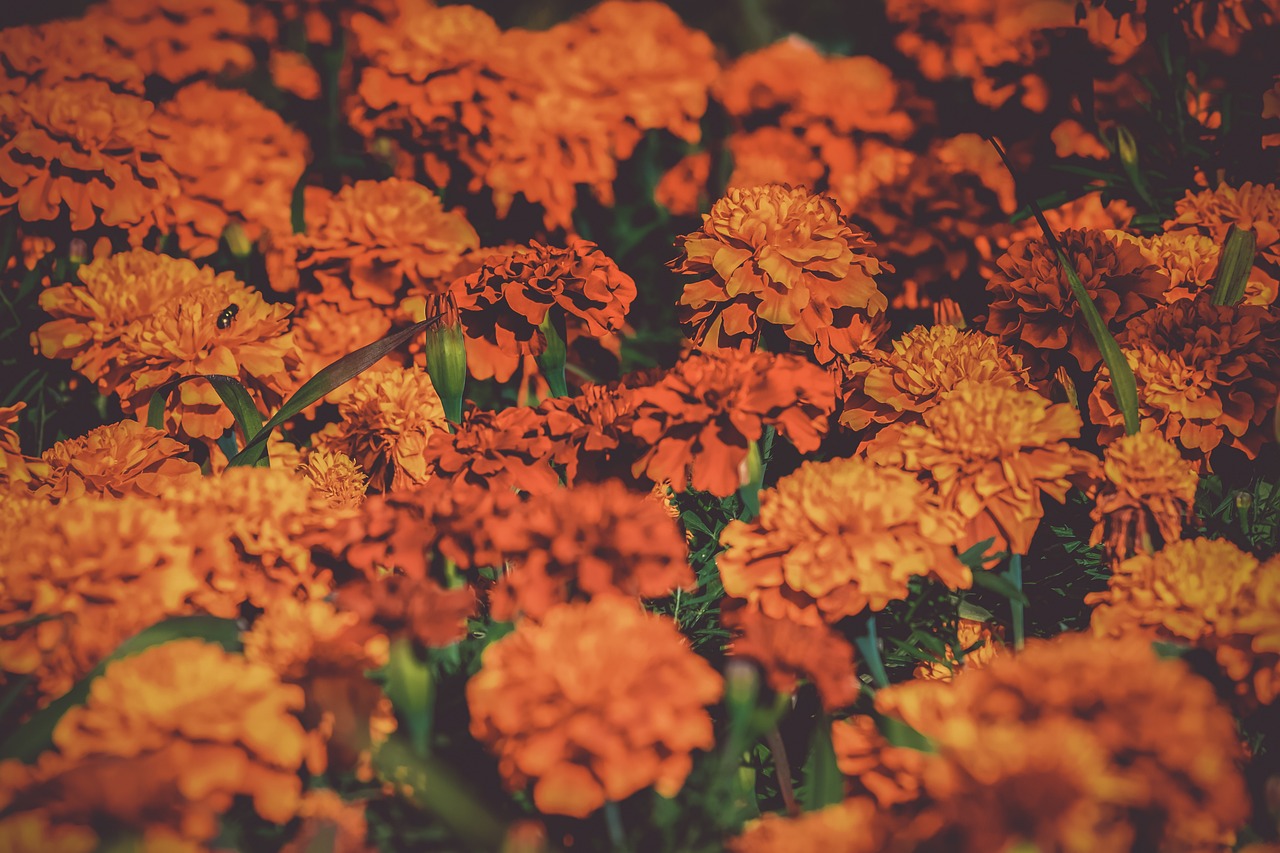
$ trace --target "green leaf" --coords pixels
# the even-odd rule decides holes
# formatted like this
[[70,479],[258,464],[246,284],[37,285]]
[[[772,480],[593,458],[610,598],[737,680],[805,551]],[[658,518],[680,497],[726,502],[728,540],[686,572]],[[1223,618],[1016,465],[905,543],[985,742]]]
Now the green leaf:
[[246,466],[256,464],[266,453],[265,443],[273,430],[331,392],[375,364],[384,357],[436,323],[441,319],[437,316],[428,318],[349,353],[324,368],[299,388],[265,424],[262,428],[230,462],[229,466]]
[[844,779],[838,767],[831,735],[831,721],[825,717],[820,717],[814,731],[809,753],[802,771],[803,781],[797,791],[797,798],[806,811],[812,811],[841,802],[844,798]]
[[977,571],[973,575],[975,585],[992,591],[1007,598],[1012,602],[1026,606],[1029,602],[1025,594],[1001,574],[993,571]]
[[873,711],[872,715],[879,731],[892,746],[912,749],[918,751],[932,753],[937,751],[931,740],[923,734],[906,723],[896,718],[884,715]]
[[403,636],[392,644],[386,670],[386,684],[384,690],[407,729],[410,743],[417,754],[424,755],[428,753],[435,700],[435,680],[429,664],[417,654],[412,639]]
[[1233,224],[1229,229],[1224,242],[1217,271],[1214,277],[1212,301],[1214,305],[1235,307],[1243,301],[1248,280],[1253,267],[1256,250],[1256,236],[1252,229],[1241,229]]
[[978,570],[982,568],[986,560],[986,553],[995,541],[994,536],[975,544],[958,556],[958,558],[963,564],[971,569]]
[[241,649],[240,630],[235,620],[204,616],[187,616],[168,619],[151,626],[126,640],[65,694],[37,712],[25,723],[0,742],[0,760],[17,759],[30,764],[43,752],[51,748],[53,731],[66,711],[86,701],[93,681],[102,674],[110,663],[172,640],[196,638],[220,645],[228,651],[235,652]]
[[[236,424],[245,436],[247,444],[263,429],[263,423],[261,415],[249,394],[237,377],[218,374],[195,374],[181,376],[163,384],[152,395],[148,409],[148,426],[157,429],[163,429],[167,403],[172,394],[184,383],[196,380],[207,380],[232,414]],[[265,452],[257,463],[263,466],[270,464]]]

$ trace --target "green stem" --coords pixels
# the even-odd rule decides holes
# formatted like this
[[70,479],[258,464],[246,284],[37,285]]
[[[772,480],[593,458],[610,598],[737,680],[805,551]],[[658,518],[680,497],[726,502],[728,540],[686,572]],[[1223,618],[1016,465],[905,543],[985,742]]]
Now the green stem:
[[[1025,644],[1025,606],[1019,601],[1010,598],[1010,604],[1012,619],[1012,627],[1015,650],[1022,650]],[[1003,573],[1005,578],[1021,593],[1023,586],[1022,555],[1014,554],[1010,557],[1008,569]]]
[[775,724],[765,735],[775,770],[775,776],[779,787],[779,791],[788,814],[798,814],[800,810],[797,804],[792,782],[790,765],[780,733]]
[[868,618],[866,635],[856,638],[855,644],[867,664],[877,688],[887,687],[890,683],[889,678],[880,654],[877,634],[876,617],[872,615]]
[[616,851],[625,851],[629,849],[626,843],[625,833],[618,804],[610,800],[604,807],[604,815],[611,845]]

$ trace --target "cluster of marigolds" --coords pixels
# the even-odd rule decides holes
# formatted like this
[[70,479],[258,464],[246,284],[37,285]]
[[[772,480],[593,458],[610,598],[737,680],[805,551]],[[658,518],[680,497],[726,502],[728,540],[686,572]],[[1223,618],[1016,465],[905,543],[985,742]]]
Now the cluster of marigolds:
[[[371,851],[388,838],[388,800],[438,802],[389,757],[472,743],[457,778],[489,774],[506,785],[493,830],[504,851],[550,850],[626,834],[640,802],[691,803],[702,789],[729,786],[715,841],[735,851],[1185,851],[1276,850],[1279,790],[1237,722],[1280,712],[1280,555],[1194,534],[1197,487],[1216,472],[1275,463],[1280,373],[1280,187],[1206,166],[1163,215],[1094,190],[1046,212],[1056,243],[1018,209],[1014,172],[1031,167],[1031,148],[1008,139],[1013,173],[981,135],[960,133],[928,91],[955,82],[977,107],[1034,116],[1060,162],[1137,170],[1117,117],[1132,112],[1169,36],[1207,69],[1278,35],[1277,0],[886,0],[896,68],[869,56],[832,56],[796,36],[734,58],[660,1],[609,0],[548,30],[504,29],[481,9],[415,0],[104,0],[77,18],[0,30],[0,298],[38,302],[38,323],[19,332],[31,358],[101,396],[114,421],[42,448],[20,447],[23,398],[0,411],[0,720],[0,850],[226,851],[251,836],[289,850]],[[1022,611],[979,616],[958,605],[987,576],[1039,560],[1046,511],[1075,502],[1092,520],[1079,547],[1097,547],[1106,579],[1080,600],[1088,630],[1022,640]],[[885,683],[875,618],[929,589],[953,604],[944,652]],[[642,277],[604,235],[630,165],[664,145],[645,200],[676,239]],[[806,713],[843,786],[835,800],[802,812],[783,748],[776,723]],[[260,464],[239,464],[257,428],[327,366],[399,330],[428,327],[345,382],[329,382],[263,442]],[[1043,60],[1062,39],[1100,63],[1089,103],[1058,89]],[[1224,82],[1201,70],[1178,121],[1200,140],[1220,130]],[[1280,77],[1266,71],[1227,94],[1260,102],[1259,159],[1280,145]],[[657,366],[622,374],[623,355],[658,310],[683,334]],[[1224,298],[1226,241],[1233,228],[1254,240],[1234,298]],[[771,751],[769,778],[741,781],[752,755],[739,721],[774,715],[753,737]],[[1138,407],[1128,414],[1116,367],[1127,362]],[[417,672],[432,698],[416,705],[401,680]],[[230,639],[182,632],[181,625],[230,625]],[[691,562],[692,542],[712,536],[710,568]],[[726,524],[698,514],[708,505],[732,508]],[[258,422],[227,401],[235,386]]]

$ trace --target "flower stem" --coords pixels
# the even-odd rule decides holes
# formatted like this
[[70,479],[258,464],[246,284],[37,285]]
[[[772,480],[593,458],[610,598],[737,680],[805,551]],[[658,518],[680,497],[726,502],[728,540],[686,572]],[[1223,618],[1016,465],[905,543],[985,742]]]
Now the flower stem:
[[[1015,650],[1022,650],[1025,644],[1025,634],[1024,605],[1019,601],[1010,598],[1010,604],[1012,619],[1012,626]],[[1023,587],[1022,554],[1013,554],[1010,558],[1008,569],[1003,573],[1005,578],[1021,593]]]
[[617,851],[625,851],[629,849],[626,843],[625,834],[620,811],[618,804],[612,800],[604,805],[604,815],[611,845]]
[[872,615],[868,618],[866,634],[856,639],[855,644],[863,658],[866,662],[877,688],[887,687],[890,683],[889,678],[880,654],[876,626],[876,617]]
[[783,741],[776,725],[769,729],[765,736],[773,762],[780,793],[788,814],[795,815],[800,813],[796,800],[791,775],[791,770]]

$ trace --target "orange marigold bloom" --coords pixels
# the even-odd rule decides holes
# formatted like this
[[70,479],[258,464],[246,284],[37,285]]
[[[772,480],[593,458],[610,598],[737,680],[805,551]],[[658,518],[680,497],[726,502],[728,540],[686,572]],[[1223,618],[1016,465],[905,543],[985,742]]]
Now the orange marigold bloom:
[[297,252],[297,269],[315,278],[325,298],[344,305],[354,300],[394,306],[410,287],[432,293],[443,292],[447,275],[468,251],[479,248],[479,237],[461,210],[446,211],[435,192],[415,182],[394,178],[381,181],[360,181],[342,189],[309,218],[307,232],[291,238]]
[[1095,523],[1090,542],[1092,546],[1104,542],[1106,550],[1112,560],[1125,559],[1138,553],[1155,551],[1159,543],[1170,543],[1181,539],[1183,526],[1191,521],[1199,479],[1195,466],[1183,459],[1177,447],[1156,431],[1145,431],[1132,435],[1119,437],[1104,448],[1102,471],[1105,479],[1097,493],[1091,516]]
[[[512,633],[485,648],[479,672],[466,684],[472,735],[498,755],[500,772],[513,789],[533,782],[533,801],[541,813],[585,817],[609,801],[620,801],[652,784],[661,796],[672,797],[680,790],[692,766],[691,752],[714,746],[713,722],[704,707],[720,699],[723,681],[707,662],[694,653],[671,620],[644,611],[636,602],[606,596],[587,603],[561,605],[549,611],[542,623],[521,622]],[[592,649],[591,654],[564,654],[569,648]]]
[[1133,634],[1156,640],[1186,643],[1212,651],[1246,704],[1271,704],[1280,692],[1280,649],[1275,642],[1280,615],[1275,598],[1257,592],[1274,584],[1265,574],[1276,565],[1263,563],[1226,540],[1195,539],[1172,542],[1154,554],[1139,554],[1115,566],[1106,591],[1087,595],[1086,604],[1095,605],[1091,622],[1094,633],[1100,636],[1122,636]]
[[269,60],[269,68],[273,84],[278,88],[304,100],[316,100],[321,95],[321,81],[317,71],[304,54],[286,50],[272,50]]
[[874,246],[864,232],[854,230],[843,220],[838,205],[828,197],[784,185],[765,186],[731,191],[714,205],[701,230],[676,239],[681,255],[669,264],[678,273],[701,278],[685,285],[680,301],[683,323],[696,343],[707,348],[752,348],[775,328],[789,338],[793,348],[812,353],[822,365],[857,350],[848,330],[858,312],[873,316],[886,308],[886,298],[877,288],[874,276],[882,273],[882,265],[869,253]]
[[816,187],[824,177],[827,168],[818,158],[810,145],[790,130],[767,126],[745,133],[733,133],[725,142],[733,159],[734,170],[729,177],[727,187],[731,189],[748,188],[774,183],[808,187]]
[[869,798],[854,798],[810,812],[793,816],[767,814],[748,823],[740,835],[728,841],[727,848],[732,853],[789,853],[796,850],[821,850],[827,853],[880,853],[888,848],[894,835],[893,821]]
[[913,422],[963,380],[989,381],[1015,388],[1029,389],[1030,381],[1020,356],[994,338],[975,331],[962,331],[951,325],[916,326],[893,342],[893,351],[868,350],[844,365],[843,405],[840,422],[852,429],[863,429],[873,423]]
[[1093,473],[1097,459],[1070,446],[1066,440],[1079,437],[1082,422],[1078,411],[1069,404],[1054,404],[1037,393],[996,382],[962,381],[915,424],[894,424],[881,431],[870,443],[866,452],[872,460],[921,474],[929,480],[946,508],[967,521],[966,547],[994,537],[994,551],[1026,554],[1043,514],[1042,498],[1045,494],[1062,503],[1074,479]]
[[[1135,240],[1125,231],[1137,211],[1122,199],[1112,199],[1103,205],[1102,192],[1089,193],[1059,206],[1044,211],[1045,218],[1056,235],[1064,231],[1085,229],[1102,231],[1114,241]],[[979,237],[984,262],[981,267],[984,277],[988,279],[999,270],[994,264],[1016,241],[1042,239],[1043,232],[1035,218],[1030,216],[1010,231],[1003,230]],[[1157,260],[1148,257],[1148,262],[1161,266]]]
[[247,42],[252,36],[249,5],[241,0],[105,0],[90,7],[85,20],[100,29],[115,50],[141,67],[145,74],[159,77],[171,83],[179,84],[198,76],[240,73],[253,67],[255,58]]
[[737,634],[728,649],[730,655],[754,661],[762,670],[771,688],[779,694],[789,695],[795,692],[801,678],[814,683],[824,709],[831,712],[854,705],[860,695],[860,685],[854,664],[853,646],[838,632],[826,625],[801,624],[789,618],[774,618],[752,608],[726,612],[724,623]]
[[[992,299],[985,329],[1037,361],[1041,367],[1049,363],[1055,350],[1066,350],[1086,372],[1095,369],[1102,357],[1079,311],[1066,274],[1045,238],[1018,240],[997,263],[998,269],[986,285]],[[1088,229],[1065,230],[1057,237],[1104,321],[1116,331],[1137,314],[1162,299],[1170,279],[1144,257],[1141,251],[1131,243],[1109,239],[1104,232]]]
[[310,147],[305,136],[245,92],[219,89],[202,81],[182,89],[160,107],[156,122],[163,136],[157,150],[178,178],[181,193],[169,202],[167,215],[182,250],[194,258],[215,254],[224,231],[232,224],[239,226],[248,240],[257,242],[264,234],[290,235],[292,194],[306,167]]
[[451,287],[466,340],[468,370],[478,379],[510,380],[525,355],[539,355],[546,347],[545,335],[539,328],[553,311],[564,314],[566,331],[599,339],[620,331],[637,292],[635,282],[592,242],[572,238],[564,249],[535,243],[492,253],[475,272],[455,281]]
[[218,832],[220,818],[239,796],[250,798],[259,817],[274,823],[288,823],[296,814],[302,789],[298,773],[314,748],[295,714],[303,709],[302,689],[282,683],[270,668],[198,639],[180,639],[157,645],[109,664],[102,676],[92,682],[86,704],[68,709],[53,731],[54,750],[43,753],[35,765],[18,768],[11,763],[0,791],[0,800],[18,811],[36,807],[57,821],[84,823],[104,821],[137,830],[164,829],[188,841],[211,841]]
[[[1178,444],[1184,455],[1208,469],[1211,453],[1222,444],[1239,450],[1254,459],[1266,436],[1280,386],[1276,355],[1280,342],[1280,321],[1272,310],[1250,306],[1214,306],[1207,290],[1194,299],[1159,306],[1130,320],[1117,340],[1136,377],[1140,415],[1154,430]],[[1109,373],[1104,366],[1088,402],[1091,420],[1100,426],[1099,440],[1106,443],[1123,435],[1123,416],[1115,405]]]
[[[1165,272],[1170,277],[1170,285],[1164,296],[1165,302],[1174,302],[1180,299],[1194,299],[1201,289],[1209,289],[1218,268],[1221,245],[1211,237],[1190,231],[1180,231],[1144,237],[1136,236],[1117,231],[1108,231],[1108,236],[1137,245],[1147,260]],[[1275,301],[1280,283],[1256,266],[1251,271],[1246,287],[1243,304],[1267,306]]]
[[10,27],[0,30],[0,92],[19,93],[33,84],[44,86],[67,80],[96,80],[107,84],[116,91],[142,94],[144,73],[136,64],[121,56],[109,47],[100,28],[89,21],[79,19],[54,21],[34,26]]
[[679,527],[662,506],[643,493],[631,492],[620,482],[612,481],[553,491],[528,502],[500,504],[486,526],[509,567],[491,594],[492,616],[501,621],[511,621],[519,614],[541,620],[554,605],[565,601],[609,595],[651,599],[668,597],[677,589],[693,590],[697,583],[687,560],[686,541]]
[[711,155],[707,152],[697,152],[686,156],[664,173],[654,189],[654,199],[675,216],[692,216],[707,208],[708,201],[707,196],[711,167]]
[[[218,273],[189,261],[138,249],[100,259],[79,268],[80,284],[70,283],[46,289],[40,296],[40,305],[55,318],[33,333],[33,342],[45,357],[71,359],[71,367],[96,383],[103,394],[118,394],[124,411],[145,420],[152,396],[159,386],[177,377],[196,374],[229,375],[238,378],[265,412],[274,409],[292,387],[297,361],[288,327],[289,305],[268,305],[259,293],[237,280],[232,272]],[[191,438],[217,440],[235,421],[210,384],[187,382],[174,397],[181,402],[168,411],[167,419]]]
[[5,630],[0,642],[0,658],[6,673],[34,675],[42,703],[64,693],[126,639],[166,616],[195,612],[190,601],[202,583],[194,568],[195,546],[176,511],[138,497],[111,499],[85,496],[60,507],[38,500],[18,505],[13,498],[0,497],[8,505],[0,515],[0,563],[5,566],[4,584],[0,586],[0,622]]
[[728,350],[708,353],[692,353],[650,385],[630,392],[632,411],[625,419],[626,428],[647,448],[633,466],[633,474],[648,476],[653,482],[668,482],[675,491],[683,492],[690,486],[723,497],[733,494],[744,482],[741,471],[747,458],[750,443],[760,439],[765,425],[772,425],[803,454],[817,450],[835,405],[834,376],[799,356]]
[[442,404],[427,372],[415,368],[393,368],[367,372],[352,380],[350,394],[338,405],[339,421],[326,426],[314,439],[316,449],[343,453],[368,472],[370,481],[377,490],[406,488],[423,482],[431,474],[425,452],[429,439],[436,433],[448,433],[448,425]]
[[957,621],[956,628],[957,643],[963,655],[963,659],[956,657],[956,649],[946,644],[946,660],[918,664],[913,675],[918,679],[950,681],[961,668],[975,668],[984,666],[1004,652],[1003,629],[997,623],[960,617]]
[[0,214],[15,209],[24,222],[58,221],[65,215],[72,231],[86,231],[99,225],[127,230],[135,244],[150,232],[163,205],[179,191],[175,177],[162,159],[153,105],[139,96],[113,91],[108,83],[92,79],[60,82],[53,85],[30,85],[17,94],[0,94],[0,172]]
[[429,474],[451,480],[455,488],[491,491],[517,490],[544,496],[560,487],[560,478],[551,465],[557,449],[548,434],[546,417],[539,411],[526,407],[511,407],[496,412],[470,411],[455,433],[439,432],[429,440],[424,459]]
[[[389,334],[395,317],[387,308],[366,302],[347,302],[341,304],[325,299],[323,295],[305,292],[297,295],[291,330],[299,360],[298,376],[311,377],[340,358]],[[327,394],[321,401],[337,405],[352,395],[352,383],[345,383]],[[370,370],[383,370],[402,365],[404,356],[392,352]],[[313,419],[317,413],[318,404],[303,411],[304,418]]]
[[9,483],[26,484],[48,476],[50,471],[47,463],[34,458],[25,456],[21,453],[19,436],[10,426],[18,421],[19,414],[26,406],[26,402],[20,402],[12,406],[0,407],[0,485]]
[[727,595],[745,600],[772,618],[789,618],[806,625],[833,623],[866,610],[881,611],[890,601],[906,599],[911,577],[933,577],[953,589],[967,589],[972,583],[971,571],[957,558],[954,548],[962,529],[956,516],[942,508],[926,486],[909,474],[854,458],[806,463],[760,495],[760,516],[753,522],[731,521],[719,538],[726,550],[716,562]]
[[634,406],[631,392],[622,382],[609,386],[590,384],[583,385],[575,396],[549,397],[539,404],[538,410],[544,414],[547,431],[553,446],[552,459],[563,466],[565,482],[571,485],[578,479],[580,470],[592,481],[627,476],[636,454],[629,440],[628,418]]
[[174,484],[201,476],[200,466],[184,458],[189,452],[187,445],[169,438],[165,430],[153,429],[131,419],[93,429],[83,436],[58,442],[42,455],[49,471],[32,484],[36,494],[53,502],[77,499],[87,494],[119,497],[130,494],[160,497]]
[[1237,188],[1224,183],[1213,189],[1206,189],[1196,193],[1190,192],[1174,206],[1178,216],[1164,224],[1165,231],[1191,230],[1211,238],[1215,245],[1222,246],[1231,225],[1252,230],[1256,238],[1257,261],[1249,280],[1259,279],[1266,292],[1274,294],[1279,286],[1275,279],[1280,276],[1280,188],[1275,184],[1257,184],[1246,182]]
[[365,500],[368,478],[360,467],[346,454],[318,448],[307,454],[305,462],[298,468],[298,472],[335,508],[352,509],[358,508]]

